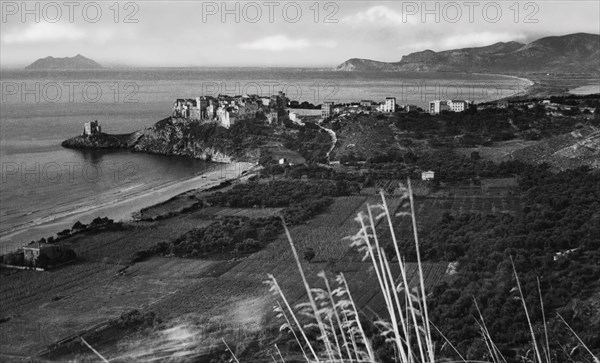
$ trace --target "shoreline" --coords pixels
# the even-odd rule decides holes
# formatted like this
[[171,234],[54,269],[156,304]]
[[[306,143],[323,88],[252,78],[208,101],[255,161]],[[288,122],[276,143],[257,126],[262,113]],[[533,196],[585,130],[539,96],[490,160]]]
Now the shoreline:
[[537,84],[537,82],[533,80],[526,78],[513,75],[502,74],[480,73],[471,73],[475,75],[505,77],[518,80],[528,84],[523,90],[519,91],[520,88],[518,87],[516,92],[512,94],[498,98],[493,98],[482,103],[497,101],[519,96],[520,97],[524,96],[534,89]]
[[[224,168],[208,172],[152,189],[147,190],[139,194],[130,196],[121,200],[117,199],[109,203],[92,207],[85,210],[77,210],[36,225],[10,232],[0,238],[0,254],[4,254],[22,247],[31,241],[54,236],[63,229],[70,228],[77,220],[87,224],[97,217],[107,217],[116,221],[128,222],[136,220],[132,216],[142,209],[155,206],[165,202],[177,196],[193,190],[205,190],[218,185],[223,182],[229,180],[233,181],[250,175],[257,164],[246,162],[228,163]],[[235,165],[230,170],[230,165]]]

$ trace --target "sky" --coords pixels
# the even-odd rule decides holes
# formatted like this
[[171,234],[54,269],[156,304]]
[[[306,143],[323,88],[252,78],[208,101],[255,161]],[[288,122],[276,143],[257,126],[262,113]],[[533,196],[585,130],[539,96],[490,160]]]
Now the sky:
[[26,2],[1,0],[0,66],[4,68],[23,67],[45,56],[64,57],[81,54],[106,66],[189,67],[333,67],[350,58],[365,58],[383,61],[399,61],[403,55],[427,49],[438,51],[458,48],[484,46],[499,42],[515,41],[527,43],[541,37],[582,32],[598,34],[600,30],[600,1],[595,1],[388,1],[245,1],[241,2],[205,1],[86,1]]

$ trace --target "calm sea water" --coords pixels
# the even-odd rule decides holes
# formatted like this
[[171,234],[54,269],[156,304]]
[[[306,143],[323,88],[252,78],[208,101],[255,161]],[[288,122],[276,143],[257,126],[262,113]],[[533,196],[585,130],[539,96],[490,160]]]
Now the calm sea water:
[[266,96],[283,91],[292,99],[319,104],[325,101],[349,102],[365,99],[379,101],[388,96],[395,96],[400,104],[415,104],[423,106],[431,99],[467,99],[478,101],[500,98],[525,90],[526,80],[499,76],[444,73],[353,73],[308,69],[138,69],[131,70],[70,71],[60,72],[28,71],[1,71],[0,76],[1,86],[0,135],[1,188],[0,193],[0,243],[13,245],[46,235],[49,230],[39,229],[38,235],[24,232],[35,227],[54,223],[62,218],[86,214],[83,223],[96,216],[93,211],[99,207],[137,196],[209,171],[226,167],[194,160],[117,151],[85,151],[64,149],[59,145],[63,140],[81,133],[84,122],[98,120],[106,133],[126,133],[152,126],[157,121],[170,115],[172,103],[175,98],[223,94],[258,94]]

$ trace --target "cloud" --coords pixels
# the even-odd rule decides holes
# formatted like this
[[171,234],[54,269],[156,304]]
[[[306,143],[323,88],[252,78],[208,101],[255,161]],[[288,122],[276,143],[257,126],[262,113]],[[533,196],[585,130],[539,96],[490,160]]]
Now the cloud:
[[379,5],[378,6],[374,6],[364,11],[342,18],[342,22],[348,23],[354,26],[361,24],[373,24],[386,26],[389,25],[400,25],[409,23],[413,25],[416,21],[413,16],[408,16],[404,20],[401,13],[393,10],[385,6]]
[[1,39],[7,44],[24,43],[50,42],[69,41],[80,40],[85,38],[85,32],[71,24],[51,23],[43,22],[30,24],[26,29],[15,28]]
[[121,38],[132,39],[135,35],[132,29],[126,29],[117,33],[117,29],[112,29],[106,27],[92,31],[86,31],[71,23],[55,23],[41,22],[31,24],[24,29],[19,27],[11,29],[7,34],[2,37],[2,41],[7,44],[53,43],[84,40],[102,44],[114,39],[118,36]]
[[239,44],[239,49],[250,50],[257,50],[276,51],[274,52],[289,50],[302,50],[311,47],[335,48],[338,43],[331,41],[312,42],[307,39],[291,39],[284,35],[276,35],[267,37],[253,41]]

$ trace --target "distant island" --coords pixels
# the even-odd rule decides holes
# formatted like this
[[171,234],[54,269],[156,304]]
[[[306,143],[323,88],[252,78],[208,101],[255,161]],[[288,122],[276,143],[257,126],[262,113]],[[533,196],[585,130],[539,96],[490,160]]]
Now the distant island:
[[339,71],[413,71],[446,72],[518,73],[523,72],[600,73],[598,59],[600,59],[600,34],[576,33],[570,35],[545,37],[526,44],[515,42],[500,42],[489,46],[449,50],[438,52],[427,50],[412,53],[402,57],[399,62],[383,62],[366,59],[352,58],[334,68]]
[[93,69],[99,69],[103,68],[100,64],[93,60],[79,54],[73,57],[56,58],[51,56],[45,58],[41,58],[24,68],[27,70],[70,70]]

